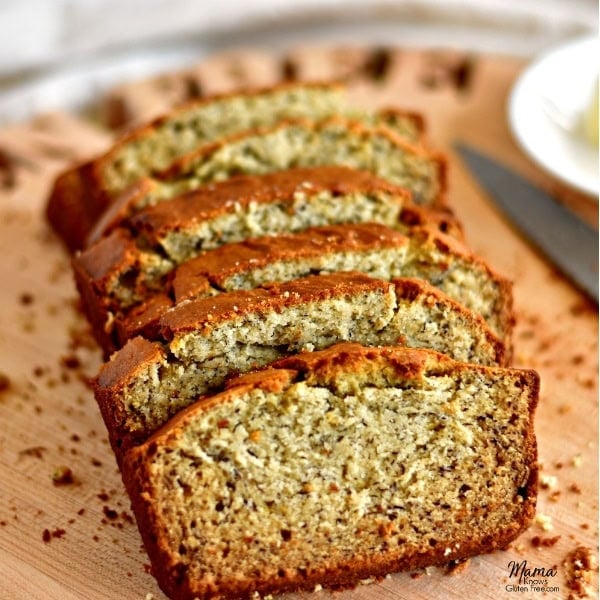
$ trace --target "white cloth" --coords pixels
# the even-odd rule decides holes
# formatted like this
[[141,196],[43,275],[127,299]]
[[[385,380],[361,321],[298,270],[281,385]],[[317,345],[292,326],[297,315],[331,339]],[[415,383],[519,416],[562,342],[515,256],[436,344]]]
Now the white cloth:
[[[85,58],[106,50],[114,51],[140,44],[150,45],[184,39],[219,44],[219,38],[235,42],[285,44],[287,34],[294,42],[294,23],[300,23],[303,37],[322,41],[329,36],[341,41],[351,35],[354,42],[367,41],[398,42],[425,45],[458,45],[523,55],[530,55],[570,37],[597,29],[599,4],[593,0],[410,0],[0,0],[0,76],[66,62],[74,57]],[[332,27],[343,22],[347,28]],[[323,24],[332,25],[329,31]]]

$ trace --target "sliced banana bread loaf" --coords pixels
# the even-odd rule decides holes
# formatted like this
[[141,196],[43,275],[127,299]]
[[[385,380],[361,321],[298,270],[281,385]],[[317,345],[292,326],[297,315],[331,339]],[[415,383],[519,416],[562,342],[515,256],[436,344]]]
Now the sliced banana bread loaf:
[[126,453],[122,472],[158,585],[173,599],[182,600],[260,595],[323,587],[342,588],[395,571],[441,564],[506,547],[533,520],[537,487],[537,452],[532,419],[538,398],[539,378],[534,371],[485,367],[458,363],[439,353],[403,348],[368,348],[347,344],[282,360],[269,369],[231,381],[226,392],[202,399],[167,424],[146,443]]
[[[119,318],[122,312],[144,299],[148,290],[164,289],[164,276],[175,266],[184,260],[205,250],[254,236],[301,230],[313,225],[350,222],[377,221],[401,228],[413,227],[414,222],[430,223],[460,235],[459,227],[449,212],[413,216],[418,207],[411,207],[406,190],[377,178],[371,174],[341,167],[320,167],[309,169],[296,169],[259,176],[235,176],[228,180],[208,185],[199,190],[142,211],[73,259],[76,282],[83,299],[84,307],[99,342],[108,353],[116,347],[110,334],[114,320]],[[410,225],[402,224],[404,208]]]
[[182,264],[169,275],[169,282],[163,276],[173,266],[163,255],[141,251],[128,237],[118,238],[117,231],[73,261],[77,285],[83,300],[83,306],[100,344],[108,354],[136,334],[151,335],[163,311],[174,304],[192,298],[215,295],[225,291],[251,289],[267,282],[285,281],[315,273],[357,270],[385,280],[401,277],[419,277],[425,279],[468,308],[482,315],[494,332],[510,346],[512,323],[512,296],[510,283],[490,269],[487,264],[451,237],[425,228],[411,228],[402,233],[382,225],[371,223],[317,227],[293,234],[255,238],[206,252]]
[[254,91],[199,100],[181,107],[168,114],[126,134],[104,155],[69,169],[58,177],[48,203],[47,214],[52,225],[71,249],[82,247],[89,231],[95,221],[117,195],[142,177],[154,174],[166,168],[179,157],[219,138],[256,127],[274,124],[283,119],[305,118],[320,119],[339,114],[354,116],[370,124],[382,124],[394,129],[398,134],[415,143],[420,142],[423,123],[421,116],[392,109],[384,110],[376,115],[350,108],[345,101],[344,89],[337,85],[294,83]]
[[109,432],[112,445],[118,455],[122,448],[144,439],[178,411],[209,390],[219,388],[230,374],[245,372],[288,354],[305,349],[321,349],[341,341],[357,341],[366,345],[400,344],[416,347],[430,347],[462,360],[484,364],[502,364],[505,359],[504,345],[493,334],[482,319],[421,280],[399,279],[391,283],[371,278],[363,274],[350,272],[325,275],[318,275],[253,290],[224,293],[216,297],[185,302],[166,312],[160,319],[159,341],[153,343],[141,337],[132,339],[104,365],[95,383],[95,393]]

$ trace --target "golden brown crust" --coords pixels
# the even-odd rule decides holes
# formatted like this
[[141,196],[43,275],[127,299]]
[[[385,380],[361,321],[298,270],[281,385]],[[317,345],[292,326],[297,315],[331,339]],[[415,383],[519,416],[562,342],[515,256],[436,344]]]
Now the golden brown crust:
[[95,382],[96,389],[111,391],[119,389],[129,380],[133,377],[147,364],[159,361],[164,358],[164,352],[160,344],[154,343],[143,338],[137,337],[127,343],[121,350],[102,366]]
[[[177,436],[179,431],[196,412],[208,410],[213,406],[236,396],[258,388],[268,392],[282,390],[297,381],[309,381],[315,384],[326,385],[341,373],[354,373],[361,372],[366,373],[379,370],[384,366],[391,368],[398,380],[418,380],[429,374],[441,375],[455,373],[461,370],[476,370],[489,373],[501,369],[519,375],[521,386],[530,389],[529,412],[532,419],[539,400],[540,381],[539,374],[531,369],[521,369],[460,363],[444,354],[428,349],[400,346],[367,346],[352,342],[339,342],[325,349],[299,353],[281,358],[260,369],[229,379],[221,392],[200,398],[193,404],[184,409],[150,436],[138,449],[130,453],[143,455],[145,447],[150,447],[159,440],[163,443],[173,436]],[[114,378],[119,386],[123,378]]]
[[296,192],[312,196],[327,191],[335,197],[359,192],[366,195],[382,192],[398,198],[399,203],[409,201],[410,193],[405,189],[380,179],[369,173],[344,167],[331,166],[329,167],[299,168],[267,174],[260,176],[237,176],[223,182],[210,184],[183,197],[167,203],[161,203],[132,218],[132,226],[137,230],[142,231],[152,240],[156,240],[167,232],[181,227],[195,221],[207,220],[221,214],[235,202],[242,206],[271,203],[277,201],[292,204]]
[[212,327],[216,324],[251,312],[263,310],[278,311],[285,307],[311,302],[316,302],[349,293],[356,294],[362,291],[380,290],[384,292],[390,288],[390,283],[375,279],[358,272],[344,272],[302,278],[282,283],[275,283],[251,290],[235,291],[208,298],[193,300],[178,305],[163,315],[160,320],[160,336],[167,341],[187,331],[200,330],[204,327]]
[[[198,222],[202,213],[208,212],[204,203],[209,189],[208,199],[213,204],[213,214],[223,214],[226,206],[236,200],[242,206],[250,203],[244,197],[242,182],[246,182],[255,202],[266,202],[269,194],[273,194],[272,201],[281,201],[286,198],[282,191],[290,188],[287,174],[305,172],[312,189],[323,189],[327,181],[332,181],[331,191],[341,195],[349,185],[348,193],[354,191],[385,191],[397,196],[403,203],[399,221],[406,227],[427,226],[461,240],[465,239],[462,226],[448,205],[433,207],[418,206],[410,201],[410,192],[367,172],[343,167],[320,167],[291,169],[258,176],[238,175],[222,182],[215,182],[151,207],[140,209],[135,207],[158,185],[153,179],[142,179],[115,199],[99,218],[89,234],[85,246],[90,247],[119,226],[136,229],[129,219],[135,214],[146,234],[152,239],[158,238],[157,230],[160,225],[173,229],[175,224],[190,225],[182,216],[187,214]],[[220,197],[225,200],[221,206],[215,203],[214,197]],[[341,176],[336,182],[336,173]],[[281,187],[281,179],[285,187]]]
[[[90,162],[75,170],[67,171],[57,179],[48,203],[47,215],[53,227],[71,250],[85,246],[87,239],[91,242],[98,239],[116,225],[122,217],[127,215],[135,203],[140,201],[156,184],[154,179],[147,177],[141,179],[125,191],[115,207],[102,217],[114,200],[104,190],[99,173],[101,162]],[[283,121],[276,127],[258,128],[227,137],[219,141],[204,144],[195,151],[177,160],[167,169],[155,175],[156,180],[168,181],[173,180],[192,169],[195,164],[230,143],[249,137],[266,134],[296,123],[316,131],[328,125],[336,123],[343,125],[354,135],[365,138],[374,135],[386,139],[394,145],[413,155],[426,158],[436,165],[439,189],[433,205],[443,207],[447,205],[446,196],[446,159],[442,154],[429,151],[419,146],[408,143],[395,133],[382,126],[372,128],[364,126],[358,122],[340,118],[333,118],[324,121],[312,122],[307,120],[297,121]]]
[[[136,336],[141,335],[150,339],[161,339],[161,318],[174,304],[173,300],[165,293],[150,296],[148,301],[137,307],[124,317],[115,319],[119,346]],[[208,275],[201,273],[181,284],[179,302],[187,301],[204,296],[203,304],[211,307],[211,315],[215,322],[229,318],[221,313],[221,302],[214,302],[215,296],[206,299],[207,291],[213,289]],[[397,296],[410,302],[420,297],[425,304],[434,305],[440,302],[440,291],[424,280],[412,278],[400,278],[392,280]],[[452,303],[456,314],[460,314],[468,321],[477,322],[476,326],[486,331],[486,340],[495,348],[496,362],[500,365],[509,365],[511,356],[510,343],[500,339],[492,332],[484,319],[451,299],[444,297],[446,303]],[[218,298],[245,298],[245,291],[239,291],[235,297],[230,292]],[[265,309],[268,301],[265,295]],[[276,291],[273,285],[270,291]],[[235,304],[235,299],[231,303]]]
[[202,399],[178,415],[144,444],[128,452],[123,463],[123,476],[142,537],[153,566],[153,572],[160,586],[171,598],[182,600],[211,597],[214,593],[248,598],[255,592],[263,594],[312,589],[318,584],[337,589],[352,587],[362,579],[382,577],[390,572],[437,565],[504,548],[530,524],[535,513],[537,490],[537,450],[533,426],[533,417],[539,393],[539,376],[533,371],[507,370],[511,377],[516,377],[528,391],[529,407],[528,427],[524,433],[523,462],[529,468],[529,480],[516,492],[521,498],[521,508],[509,525],[493,533],[475,531],[467,538],[423,549],[417,545],[401,549],[393,548],[370,556],[368,551],[334,564],[310,565],[304,571],[286,570],[277,580],[241,579],[220,585],[218,590],[205,582],[192,580],[168,546],[167,519],[153,500],[155,494],[150,471],[151,459],[159,446],[167,445],[177,438],[194,415],[258,387],[266,391],[284,389],[298,380],[328,381],[344,372],[373,368],[371,363],[394,369],[401,379],[417,379],[427,372],[452,376],[463,370],[493,371],[492,368],[460,364],[432,351],[401,348],[365,348],[357,344],[339,344],[324,351],[305,353],[278,361],[265,370],[230,381],[229,389],[215,396]]
[[122,404],[114,401],[115,396],[127,383],[134,376],[149,363],[159,363],[164,357],[164,351],[160,344],[153,343],[140,337],[129,341],[114,358],[103,365],[97,377],[93,382],[96,399],[108,432],[111,445],[119,463],[121,456],[121,447],[124,438],[119,434],[128,418],[125,408]]
[[[211,328],[226,321],[254,311],[277,311],[284,307],[325,299],[350,293],[357,294],[364,290],[387,290],[393,285],[397,296],[410,302],[420,297],[425,304],[435,305],[442,302],[452,307],[455,314],[462,316],[486,332],[486,338],[496,350],[497,364],[506,364],[504,344],[490,331],[483,319],[449,298],[434,287],[423,280],[411,278],[399,278],[387,283],[357,272],[345,272],[326,275],[312,276],[297,280],[264,286],[253,290],[243,290],[186,302],[162,314],[153,328],[154,339],[165,342],[188,331],[200,330],[204,327]],[[147,351],[133,351],[132,341],[144,339],[137,337],[129,341],[103,369],[101,373],[110,365],[111,376],[123,382],[130,380],[137,370],[157,356],[156,344],[135,342]],[[98,379],[98,385],[105,387],[107,380],[106,376]],[[127,349],[123,361],[119,356]],[[133,359],[138,352],[139,358]]]
[[103,239],[91,248],[74,256],[71,262],[75,281],[82,303],[83,310],[92,328],[94,336],[107,355],[121,345],[115,337],[113,320],[116,307],[106,293],[112,279],[136,266],[138,259],[138,249],[130,233],[124,229],[117,229],[107,237]]
[[[115,276],[119,276],[138,264],[140,252],[133,235],[128,229],[120,228],[115,230],[108,236],[74,257],[73,261],[74,267],[85,273],[87,278],[92,281],[102,295],[106,295],[108,291],[105,287],[105,283]],[[361,226],[358,224],[348,224],[343,226],[335,225],[322,227],[337,228],[338,233],[333,233],[333,228],[331,235],[338,236],[346,228],[350,229]],[[206,271],[205,266],[202,262],[196,266],[189,265],[190,276],[192,272]],[[384,237],[401,236],[399,232],[389,234]],[[281,234],[283,243],[284,238],[287,234]],[[237,242],[236,247],[245,242]],[[221,248],[222,252],[228,252],[225,248]],[[180,275],[181,280],[188,275]],[[210,268],[207,272],[212,272],[215,270]],[[377,227],[385,227],[380,225],[373,224]],[[315,233],[315,238],[319,237],[318,233]],[[316,232],[318,228],[311,228]],[[357,236],[351,233],[351,237]],[[193,258],[189,262],[197,260]],[[182,264],[179,268],[184,268]]]
[[[309,301],[328,298],[350,292],[357,293],[362,290],[388,290],[392,284],[371,278],[361,273],[335,273],[337,274],[314,276],[281,284],[275,284],[253,290],[233,292],[214,297],[191,301],[178,306],[162,315],[158,332],[160,341],[169,341],[176,335],[205,326],[210,327],[234,317],[256,310],[275,310],[279,307],[296,305]],[[97,393],[112,394],[123,387],[142,369],[149,364],[163,359],[165,355],[161,345],[141,337],[135,337],[129,341],[104,364],[94,383],[94,388]]]
[[[125,315],[114,318],[113,327],[113,334],[110,340],[110,346],[102,346],[106,353],[112,348],[115,350],[123,346],[128,340],[141,336],[151,339],[160,339],[160,320],[167,310],[173,307],[174,303],[171,297],[164,292],[151,295],[143,304],[135,307]],[[206,290],[210,289],[209,281],[205,279],[197,282],[199,286],[203,283]]]
[[[398,200],[399,206],[406,206],[411,215],[405,219],[411,223],[436,225],[441,218],[433,210],[429,216],[426,210],[413,208],[410,202],[410,193],[405,189],[380,179],[367,172],[341,167],[317,167],[292,169],[258,176],[237,175],[225,181],[208,184],[199,189],[143,210],[126,222],[124,229],[131,232],[132,236],[143,233],[148,243],[156,242],[168,233],[199,223],[253,204],[282,203],[293,204],[295,191],[311,196],[327,190],[335,196],[346,195],[357,192],[368,194],[379,192],[388,193]],[[104,277],[110,272],[122,271],[118,250],[124,246],[120,243],[103,243],[100,235],[97,241],[79,255],[79,259],[94,278]],[[125,195],[126,201],[148,189],[143,180]],[[446,222],[453,218],[447,211],[444,215]],[[119,239],[129,235],[120,229]],[[419,215],[418,219],[413,216],[416,211]]]
[[353,225],[312,228],[303,234],[263,238],[237,244],[230,244],[185,263],[172,274],[173,284],[164,288],[171,299],[169,303],[164,292],[153,292],[140,283],[130,282],[136,294],[145,296],[144,302],[127,311],[109,296],[109,288],[121,277],[139,270],[140,253],[130,231],[117,228],[107,237],[74,258],[72,262],[76,284],[82,298],[84,311],[92,326],[95,337],[106,353],[112,352],[133,336],[146,332],[158,315],[159,300],[155,296],[161,296],[160,306],[169,307],[176,301],[216,292],[223,280],[237,272],[241,272],[250,265],[254,268],[279,260],[288,260],[341,250],[355,251],[403,246],[406,242],[406,237],[395,231],[376,224],[368,225]]
[[[417,207],[409,203],[407,191],[367,173],[342,167],[321,167],[323,168],[298,169],[260,176],[238,176],[226,181],[208,185],[203,189],[143,210],[132,220],[126,222],[127,228],[117,228],[75,257],[73,264],[77,284],[84,301],[84,309],[91,323],[97,339],[107,354],[119,347],[126,339],[143,331],[136,323],[141,313],[138,308],[132,322],[109,297],[108,286],[120,277],[140,270],[138,262],[140,254],[134,238],[140,232],[149,243],[170,231],[208,219],[222,211],[233,211],[236,205],[245,206],[253,202],[293,202],[293,192],[298,189],[315,194],[325,189],[336,195],[361,191],[365,193],[380,191],[391,194],[402,207],[400,221],[406,228],[414,224],[427,225],[457,232],[456,220],[448,209],[433,210]],[[128,202],[138,194],[143,194],[147,187],[142,182],[127,193],[124,201]],[[136,286],[135,295],[145,295],[147,291],[142,282],[141,287],[128,276],[128,284]],[[117,201],[96,225],[101,227],[105,217],[114,209],[120,211]],[[197,278],[195,287],[207,287]],[[114,328],[122,332],[116,338],[113,332]],[[154,306],[151,296],[147,301]]]
[[78,165],[60,174],[56,179],[46,206],[46,217],[54,230],[67,246],[69,250],[74,251],[82,246],[88,231],[92,227],[95,220],[108,204],[107,200],[95,184],[92,163],[86,162]]
[[339,252],[357,252],[387,248],[398,248],[410,245],[411,241],[427,246],[433,246],[448,256],[448,261],[459,259],[475,264],[502,288],[503,293],[510,297],[511,283],[492,270],[483,259],[474,254],[461,242],[427,227],[418,227],[406,233],[401,233],[386,226],[374,223],[364,223],[314,227],[299,233],[253,238],[234,244],[229,244],[213,251],[209,251],[180,265],[172,274],[172,286],[176,303],[195,297],[206,289],[204,281],[208,281],[217,288],[222,288],[229,277],[281,261],[289,261]]
[[406,246],[409,242],[405,235],[381,225],[370,223],[364,224],[338,225],[310,228],[301,233],[254,238],[235,244],[228,244],[214,251],[207,252],[181,265],[173,272],[165,292],[149,293],[144,302],[131,310],[115,316],[114,324],[118,334],[113,342],[118,346],[137,335],[157,338],[160,318],[165,309],[187,300],[216,295],[217,291],[226,289],[226,280],[237,274],[246,272],[250,268],[254,270],[273,263],[318,257],[340,251],[357,252]]
[[[51,224],[70,250],[79,249],[96,240],[106,232],[110,231],[127,212],[133,200],[124,198],[120,200],[115,208],[111,208],[112,202],[126,190],[110,191],[104,183],[104,172],[118,157],[125,147],[152,136],[157,128],[171,121],[175,121],[187,111],[195,109],[203,105],[238,96],[249,97],[273,93],[295,87],[336,90],[342,87],[333,83],[304,83],[283,83],[271,87],[219,95],[193,101],[127,133],[120,139],[104,154],[91,160],[68,169],[58,177],[49,198],[47,208],[47,216]],[[419,135],[423,128],[423,117],[417,114],[391,108],[382,111],[382,118],[395,118],[402,117],[411,120]],[[142,179],[134,185],[134,197],[144,196],[138,187],[138,183],[146,190],[154,186],[151,179]],[[149,167],[146,176],[152,177],[158,174],[157,170]],[[208,151],[214,144],[208,143],[202,146]],[[108,208],[109,214],[102,216]],[[96,223],[101,217],[102,223]]]
[[[238,175],[221,182],[210,183],[167,202],[161,202],[137,213],[130,207],[131,218],[126,227],[143,234],[151,243],[155,243],[168,233],[200,222],[207,221],[225,213],[232,212],[236,206],[246,207],[252,204],[285,203],[291,206],[294,201],[294,195],[299,192],[312,196],[324,191],[330,192],[333,196],[347,195],[357,192],[368,194],[383,192],[398,198],[399,203],[409,202],[410,194],[407,190],[383,180],[367,172],[336,166],[298,168],[261,175]],[[136,198],[143,190],[143,180],[133,191],[128,194],[129,199]]]
[[107,237],[102,239],[96,244],[82,252],[78,252],[71,261],[80,270],[84,271],[90,279],[95,281],[97,286],[117,274],[123,273],[133,266],[137,264],[139,252],[135,239],[131,232],[127,229],[119,228],[114,231]]
[[379,250],[385,248],[399,248],[409,245],[409,240],[406,235],[382,225],[371,223],[359,224],[337,225],[310,228],[300,233],[254,238],[235,244],[228,244],[214,251],[207,252],[179,266],[173,274],[172,283],[175,303],[198,296],[198,291],[205,290],[203,282],[208,281],[217,288],[223,289],[228,279],[237,274],[258,269],[270,264],[318,257],[337,252],[361,252]]
[[226,384],[226,391],[233,395],[246,392],[247,390],[262,386],[261,381],[277,376],[279,369],[295,373],[295,377],[289,381],[306,381],[310,375],[310,382],[329,382],[341,371],[348,373],[356,373],[366,368],[367,363],[369,369],[379,370],[383,363],[392,367],[396,376],[402,379],[419,379],[427,370],[434,359],[438,370],[450,369],[457,363],[443,354],[400,346],[389,347],[370,347],[351,342],[342,342],[325,349],[311,352],[305,352],[278,359],[263,369],[230,379]]
[[124,223],[128,217],[135,213],[135,208],[142,199],[148,196],[157,185],[155,181],[149,178],[144,178],[134,184],[111,201],[109,205],[96,220],[85,237],[85,243],[81,245],[84,248],[89,248],[109,234],[120,225]]
[[[357,252],[406,246],[413,240],[424,247],[433,246],[447,254],[449,263],[457,259],[461,259],[476,266],[499,286],[498,303],[496,313],[497,319],[506,335],[502,337],[510,345],[513,318],[511,286],[510,282],[492,271],[484,261],[470,252],[464,245],[444,235],[426,228],[410,231],[410,238],[383,226],[374,224],[361,224],[312,228],[302,233],[252,239],[236,244],[230,244],[217,250],[208,252],[179,266],[172,274],[171,283],[173,304],[210,294],[209,290],[226,290],[229,278],[275,263],[320,257],[338,252]],[[121,343],[135,335],[141,334],[148,335],[149,327],[156,331],[156,326],[151,320],[151,314],[155,320],[159,316],[154,307],[153,294],[147,300],[149,306],[147,312],[143,304],[136,308],[132,315],[128,314],[115,318],[120,334]]]

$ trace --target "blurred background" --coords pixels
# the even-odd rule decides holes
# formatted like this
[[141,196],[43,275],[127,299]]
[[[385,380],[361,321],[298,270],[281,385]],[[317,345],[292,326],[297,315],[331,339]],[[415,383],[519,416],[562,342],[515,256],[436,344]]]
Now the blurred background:
[[0,119],[20,119],[35,111],[69,107],[122,81],[196,63],[205,56],[224,49],[247,47],[269,50],[289,48],[299,43],[366,44],[385,46],[448,47],[531,57],[568,39],[598,30],[598,3],[594,0],[257,0],[250,2],[239,0],[1,0],[0,6]]

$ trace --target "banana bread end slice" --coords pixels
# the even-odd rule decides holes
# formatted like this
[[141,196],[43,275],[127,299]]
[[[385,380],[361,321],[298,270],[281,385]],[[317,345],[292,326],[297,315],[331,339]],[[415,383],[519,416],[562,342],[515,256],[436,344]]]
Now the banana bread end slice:
[[321,587],[344,588],[391,572],[447,563],[506,547],[533,520],[537,489],[536,445],[533,420],[540,384],[536,372],[467,365],[430,351],[401,348],[367,348],[352,343],[281,360],[265,370],[231,381],[226,392],[203,398],[175,418],[141,446],[127,452],[122,469],[138,524],[160,586],[173,599],[244,597]]

